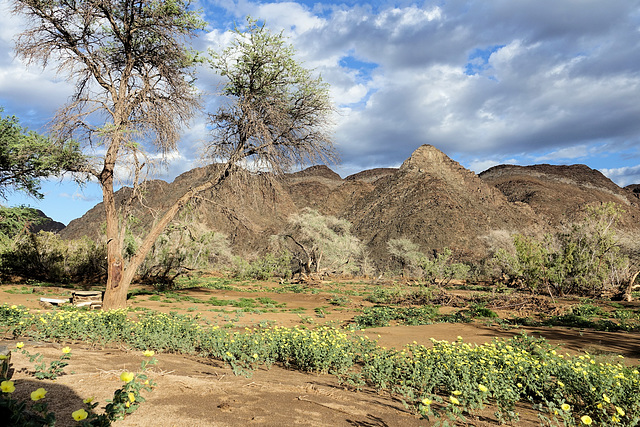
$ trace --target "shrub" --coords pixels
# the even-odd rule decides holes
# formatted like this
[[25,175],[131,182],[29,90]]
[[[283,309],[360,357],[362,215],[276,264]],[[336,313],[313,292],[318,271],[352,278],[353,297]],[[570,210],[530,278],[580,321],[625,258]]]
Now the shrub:
[[269,253],[262,257],[258,258],[251,262],[245,260],[240,258],[236,258],[233,275],[237,278],[244,280],[250,279],[263,280],[268,280],[276,277],[285,278],[290,278],[292,274],[291,268],[292,258],[290,253],[286,251],[277,256],[271,253]]
[[434,284],[438,283],[445,284],[454,279],[462,280],[466,279],[470,270],[469,266],[463,263],[454,262],[452,251],[448,248],[444,248],[431,259],[423,253],[419,251],[418,245],[405,238],[390,239],[387,244],[387,248],[390,254],[401,263],[403,270],[408,269],[410,273],[417,275]]
[[287,230],[271,243],[279,250],[288,249],[302,264],[307,273],[323,271],[336,274],[361,274],[366,275],[371,273],[371,267],[368,261],[366,249],[360,240],[351,234],[351,225],[348,221],[331,216],[325,216],[310,208],[304,208],[300,214],[291,215]]
[[31,233],[23,235],[0,253],[0,272],[4,275],[14,275],[26,278],[64,283],[73,282],[86,282],[100,280],[106,273],[106,245],[93,241],[86,237],[78,240],[64,240],[54,233],[42,231],[36,234]]
[[231,250],[226,235],[207,229],[194,221],[181,220],[173,223],[159,236],[138,271],[142,280],[166,287],[172,288],[175,284],[175,280],[180,276],[198,269],[212,269],[216,266],[226,266],[230,264],[232,259]]
[[514,252],[502,248],[496,251],[491,263],[499,272],[513,282],[526,288],[532,292],[545,291],[552,295],[572,294],[593,296],[616,289],[630,279],[630,262],[628,257],[621,252],[614,229],[621,211],[615,203],[606,203],[600,206],[586,208],[582,221],[571,225],[563,232],[553,235],[547,235],[542,239],[517,234],[513,236]]

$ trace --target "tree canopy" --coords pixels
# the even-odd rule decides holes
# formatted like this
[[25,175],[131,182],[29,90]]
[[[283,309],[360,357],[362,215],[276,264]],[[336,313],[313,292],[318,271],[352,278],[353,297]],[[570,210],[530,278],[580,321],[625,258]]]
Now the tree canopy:
[[[221,93],[227,101],[210,119],[214,131],[209,150],[213,160],[225,162],[217,176],[211,176],[208,182],[189,190],[161,213],[135,254],[125,261],[123,254],[125,233],[134,198],[139,196],[140,173],[146,162],[147,149],[154,147],[164,154],[175,149],[182,129],[200,108],[200,100],[193,84],[195,68],[200,56],[188,46],[187,41],[206,25],[198,13],[190,8],[192,2],[179,0],[89,0],[80,2],[67,0],[42,1],[34,0],[14,0],[14,11],[28,17],[29,26],[17,39],[16,52],[29,63],[53,65],[75,85],[75,93],[54,119],[53,134],[62,139],[74,137],[100,149],[100,160],[85,170],[96,177],[102,189],[106,223],[108,273],[103,309],[124,307],[129,286],[141,264],[164,229],[191,198],[204,191],[214,189],[242,165],[254,165],[259,170],[283,171],[294,165],[333,159],[334,153],[328,127],[333,109],[328,96],[328,87],[319,77],[315,78],[295,61],[293,49],[286,44],[282,34],[274,35],[251,19],[247,32],[236,30],[237,36],[231,47],[211,59],[211,66],[229,81]],[[116,205],[114,194],[115,167],[124,160],[131,164],[134,189],[128,202]]]
[[[50,139],[20,126],[19,121],[15,116],[0,116],[0,197],[5,199],[7,191],[23,191],[36,198],[42,198],[40,191],[40,179],[61,174],[67,171],[79,170],[86,161],[76,142],[56,143]],[[0,112],[4,111],[0,106]]]
[[259,170],[267,170],[279,173],[297,165],[332,162],[336,159],[330,128],[334,108],[329,96],[329,88],[320,76],[315,77],[295,59],[295,52],[282,33],[272,33],[262,24],[251,18],[247,18],[247,27],[244,31],[238,28],[234,30],[236,36],[230,46],[219,53],[210,50],[210,63],[213,69],[226,79],[220,94],[226,99],[217,111],[209,115],[212,132],[212,139],[209,153],[213,158],[230,159],[233,163],[241,160]]

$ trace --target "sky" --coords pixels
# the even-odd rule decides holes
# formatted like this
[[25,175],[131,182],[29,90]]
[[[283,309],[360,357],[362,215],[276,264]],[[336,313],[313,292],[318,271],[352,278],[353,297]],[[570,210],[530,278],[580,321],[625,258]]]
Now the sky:
[[[477,174],[497,164],[585,164],[600,171],[621,186],[640,182],[640,0],[439,0],[419,2],[389,1],[362,2],[357,0],[278,2],[243,0],[201,0],[196,2],[209,26],[192,42],[197,50],[224,48],[230,40],[228,30],[248,15],[264,20],[271,31],[284,33],[297,52],[297,59],[330,84],[332,98],[338,111],[334,121],[334,140],[342,161],[330,167],[344,177],[362,170],[379,167],[399,167],[420,145],[429,143]],[[25,65],[13,52],[13,39],[25,28],[21,18],[10,14],[10,1],[0,0],[0,104],[8,115],[18,115],[22,124],[36,131],[46,131],[46,124],[72,93],[72,83],[48,69]],[[57,221],[67,224],[101,201],[99,186],[90,182],[81,187],[68,178],[50,180],[43,183],[44,199],[40,201],[14,193],[0,204],[12,205],[24,204],[38,208]],[[199,145],[207,138],[204,113],[184,128],[178,152],[170,153],[166,168],[157,168],[151,176],[171,181],[181,173],[199,165]],[[205,93],[214,93],[220,80],[209,69],[199,69],[197,85]],[[213,112],[218,99],[207,95],[206,108]]]

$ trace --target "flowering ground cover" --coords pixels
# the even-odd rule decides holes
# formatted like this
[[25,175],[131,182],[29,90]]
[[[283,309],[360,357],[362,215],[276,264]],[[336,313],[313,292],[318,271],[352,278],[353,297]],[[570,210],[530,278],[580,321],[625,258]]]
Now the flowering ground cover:
[[[180,304],[149,300],[157,305],[131,304],[131,309],[109,312],[63,309],[37,310],[25,293],[5,293],[9,300],[0,306],[0,329],[7,345],[24,342],[27,350],[45,355],[63,348],[73,349],[66,372],[51,383],[40,383],[28,377],[33,368],[21,353],[14,352],[16,396],[25,395],[32,387],[63,387],[58,393],[71,393],[80,404],[69,408],[66,419],[62,406],[58,425],[75,425],[72,413],[80,408],[83,400],[100,390],[97,400],[106,402],[122,372],[128,372],[143,358],[142,351],[154,350],[160,364],[149,373],[158,385],[144,397],[148,400],[120,425],[144,425],[162,413],[167,425],[174,425],[177,414],[190,419],[189,425],[243,425],[250,421],[281,426],[287,417],[290,424],[315,425],[428,425],[447,422],[462,425],[495,425],[501,422],[514,425],[634,425],[640,416],[640,377],[637,366],[639,334],[633,331],[605,331],[537,326],[524,335],[521,328],[508,330],[499,318],[445,317],[440,321],[461,319],[459,323],[438,323],[436,318],[411,326],[392,319],[389,326],[367,329],[352,320],[367,311],[366,291],[354,285],[338,295],[336,285],[327,285],[328,290],[304,293],[252,290],[267,285],[255,284],[245,290],[199,289],[180,294]],[[197,300],[241,301],[240,293],[256,302],[240,308],[231,303],[225,311],[190,310]],[[543,331],[562,336],[562,340],[535,338]],[[585,335],[600,338],[600,343],[583,340]],[[440,307],[441,314],[452,314],[444,307]]]

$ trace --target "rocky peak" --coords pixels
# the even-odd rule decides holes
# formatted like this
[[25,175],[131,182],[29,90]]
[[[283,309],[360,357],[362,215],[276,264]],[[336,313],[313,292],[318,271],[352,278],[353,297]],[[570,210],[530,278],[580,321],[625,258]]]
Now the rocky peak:
[[337,180],[343,180],[338,174],[331,170],[328,166],[324,165],[315,165],[301,171],[289,174],[287,175],[293,178],[314,177],[318,177]]
[[478,179],[476,174],[466,169],[457,162],[453,160],[437,148],[431,145],[421,145],[402,165],[399,170],[402,173],[414,173],[427,175],[431,177],[453,183],[462,180],[466,181]]

